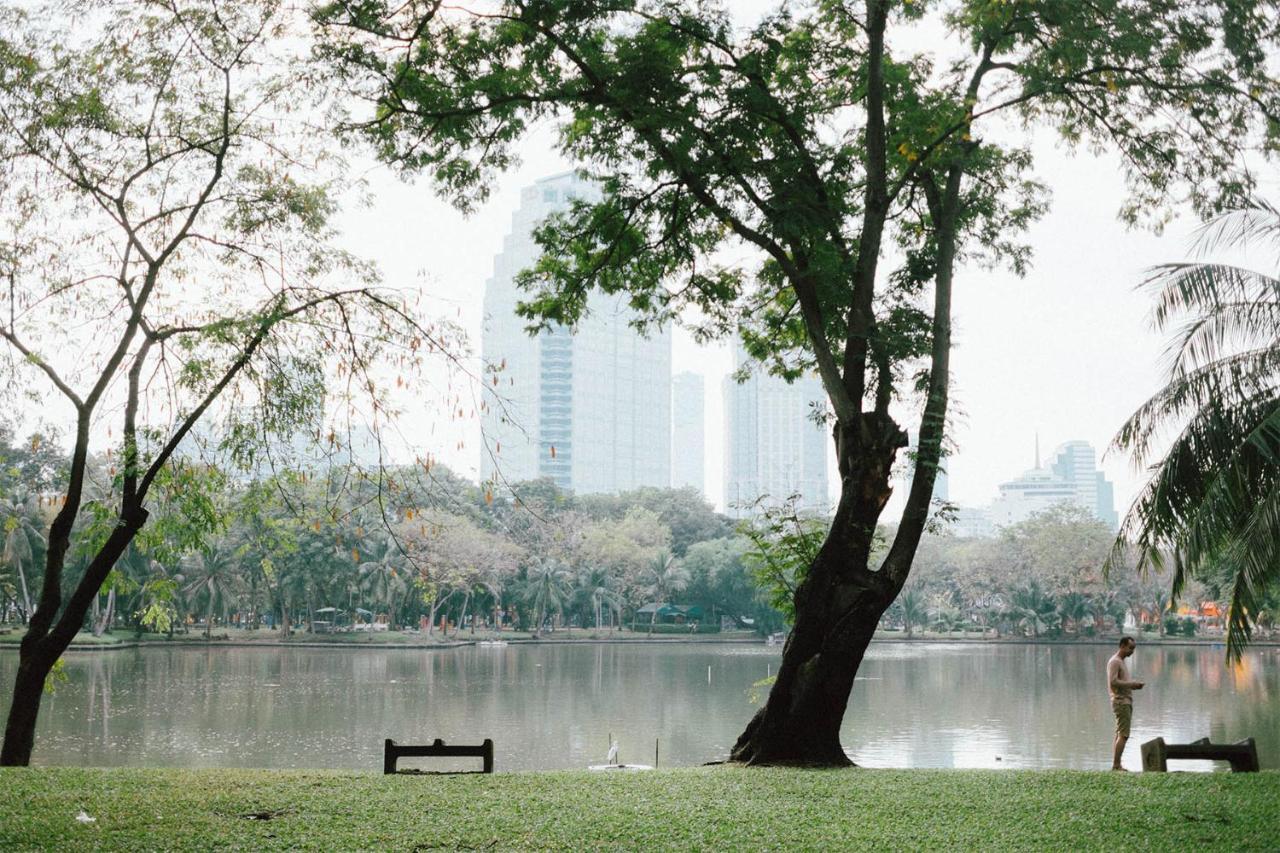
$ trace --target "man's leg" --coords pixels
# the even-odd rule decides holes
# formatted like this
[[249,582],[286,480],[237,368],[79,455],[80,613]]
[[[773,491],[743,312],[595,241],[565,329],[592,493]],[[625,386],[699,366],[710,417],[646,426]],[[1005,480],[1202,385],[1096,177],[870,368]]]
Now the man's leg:
[[1127,703],[1113,703],[1113,710],[1116,720],[1116,732],[1113,747],[1113,761],[1112,770],[1124,770],[1121,763],[1122,755],[1130,733],[1132,706]]
[[1121,764],[1121,758],[1128,738],[1119,734],[1114,737],[1113,750],[1113,763],[1112,770],[1124,770]]

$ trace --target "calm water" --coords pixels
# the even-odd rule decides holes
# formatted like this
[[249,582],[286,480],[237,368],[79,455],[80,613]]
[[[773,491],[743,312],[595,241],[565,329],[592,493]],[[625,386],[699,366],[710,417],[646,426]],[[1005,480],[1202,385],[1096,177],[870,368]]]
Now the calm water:
[[[656,738],[661,766],[692,765],[724,757],[763,694],[751,685],[776,669],[780,650],[759,645],[676,645],[622,644],[409,650],[237,648],[150,648],[67,655],[69,681],[44,703],[34,758],[40,764],[105,765],[380,768],[382,738],[414,743],[438,737],[463,744],[494,738],[498,771],[580,767],[604,761],[610,733],[619,741],[621,761],[653,764]],[[1104,768],[1108,766],[1112,721],[1103,678],[1107,646],[1058,646],[880,643],[873,645],[854,688],[842,740],[853,760],[869,767],[1034,767]],[[1149,686],[1137,695],[1127,766],[1140,768],[1138,743],[1159,735],[1169,740],[1257,738],[1263,767],[1280,768],[1280,649],[1255,649],[1237,670],[1225,666],[1221,649],[1146,647],[1131,658],[1131,673]],[[17,654],[0,651],[0,700],[7,709]]]

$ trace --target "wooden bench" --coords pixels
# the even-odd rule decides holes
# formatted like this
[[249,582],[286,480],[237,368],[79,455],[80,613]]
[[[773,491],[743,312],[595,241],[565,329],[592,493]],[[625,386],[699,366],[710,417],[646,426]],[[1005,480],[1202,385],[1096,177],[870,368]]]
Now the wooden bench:
[[386,739],[384,747],[384,774],[394,774],[398,772],[396,767],[398,759],[406,757],[480,757],[483,761],[483,773],[494,773],[493,740],[487,739],[479,746],[465,745],[447,745],[440,739],[435,739],[431,745],[398,745],[391,739]]
[[1214,744],[1206,737],[1188,744],[1167,744],[1161,737],[1142,743],[1141,750],[1144,771],[1167,772],[1167,760],[1224,760],[1230,763],[1232,772],[1258,772],[1260,768],[1254,739],[1250,738],[1233,744]]

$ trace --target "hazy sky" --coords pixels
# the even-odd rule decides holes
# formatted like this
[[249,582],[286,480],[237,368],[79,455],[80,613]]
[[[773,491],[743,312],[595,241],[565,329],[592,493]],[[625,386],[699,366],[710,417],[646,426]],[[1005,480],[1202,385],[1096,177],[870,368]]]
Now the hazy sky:
[[[953,407],[958,452],[949,462],[951,500],[964,505],[982,505],[996,497],[996,485],[1033,466],[1037,432],[1043,456],[1064,440],[1085,439],[1102,455],[1124,419],[1159,386],[1163,340],[1149,329],[1150,297],[1135,290],[1149,265],[1187,258],[1197,224],[1189,214],[1174,221],[1162,235],[1128,230],[1115,218],[1125,194],[1116,157],[1104,153],[1068,152],[1047,127],[1034,139],[1035,173],[1052,188],[1052,209],[1027,236],[1035,251],[1032,272],[1022,280],[1008,272],[965,268],[957,275],[954,300]],[[419,283],[435,307],[463,323],[478,351],[483,287],[518,203],[520,189],[537,179],[573,167],[554,152],[554,137],[548,125],[530,136],[521,147],[522,165],[505,175],[488,202],[467,219],[434,197],[425,181],[413,186],[372,165],[367,174],[375,199],[373,207],[346,215],[353,248],[381,263],[390,284]],[[701,349],[680,329],[674,336],[674,369],[703,373],[707,392],[707,491],[714,503],[720,501],[723,442],[721,379],[733,366],[729,343]],[[475,477],[479,458],[479,422],[471,420],[436,431],[431,449],[453,468]],[[1117,509],[1123,512],[1139,487],[1141,475],[1121,455],[1108,454],[1102,465],[1116,486]],[[931,51],[945,34],[935,27],[910,33],[911,49]],[[753,0],[733,7],[752,15],[771,4]]]
[[[1149,330],[1149,297],[1134,290],[1151,264],[1187,257],[1196,222],[1187,216],[1173,223],[1162,236],[1127,229],[1115,219],[1123,196],[1123,183],[1113,157],[1065,153],[1047,132],[1037,145],[1037,173],[1053,187],[1053,209],[1028,235],[1035,252],[1033,270],[1022,280],[1008,272],[966,268],[956,277],[953,370],[957,453],[948,463],[952,501],[967,505],[984,504],[996,496],[996,486],[1033,465],[1036,433],[1044,455],[1063,440],[1084,439],[1102,453],[1126,416],[1159,385],[1162,339]],[[421,285],[431,308],[462,323],[478,352],[483,290],[524,185],[571,166],[552,152],[551,135],[545,128],[523,145],[523,165],[506,175],[487,203],[467,219],[433,196],[425,182],[409,185],[382,168],[368,167],[374,206],[346,214],[346,228],[353,247],[382,265],[390,285]],[[703,373],[707,390],[707,486],[712,501],[720,500],[723,432],[720,380],[733,366],[728,343],[704,349],[676,330],[673,369]],[[479,424],[467,419],[451,429],[441,427],[425,446],[456,470],[475,476],[479,460]],[[1112,453],[1103,463],[1123,511],[1140,480],[1126,460]]]

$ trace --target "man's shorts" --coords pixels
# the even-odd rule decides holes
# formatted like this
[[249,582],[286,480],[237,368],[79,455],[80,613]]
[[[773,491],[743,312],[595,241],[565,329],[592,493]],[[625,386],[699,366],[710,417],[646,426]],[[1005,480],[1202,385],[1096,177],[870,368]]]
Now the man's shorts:
[[1128,738],[1130,735],[1130,730],[1132,714],[1132,704],[1128,703],[1113,701],[1112,706],[1116,721],[1116,735],[1122,737]]

